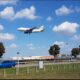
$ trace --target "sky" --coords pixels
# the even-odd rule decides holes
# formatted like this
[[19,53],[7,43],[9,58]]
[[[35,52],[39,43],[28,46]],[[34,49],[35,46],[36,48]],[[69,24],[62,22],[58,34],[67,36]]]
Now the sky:
[[[3,57],[6,58],[17,56],[17,52],[21,53],[19,55],[23,57],[30,56],[45,56],[49,55],[49,53],[48,51],[51,45],[57,44],[59,45],[61,49],[60,50],[60,54],[71,54],[71,49],[80,45],[80,1],[78,0],[0,0],[0,42],[4,42],[3,43],[5,47],[5,55],[4,53]],[[39,33],[32,33],[31,35],[25,34],[22,32],[17,31],[17,28],[22,27],[26,27],[31,28],[35,26],[38,28],[43,25],[46,31]]]

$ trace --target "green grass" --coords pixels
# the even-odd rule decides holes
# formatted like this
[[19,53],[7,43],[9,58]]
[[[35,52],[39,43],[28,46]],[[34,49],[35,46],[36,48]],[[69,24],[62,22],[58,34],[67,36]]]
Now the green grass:
[[0,78],[2,79],[6,78],[7,79],[80,79],[80,64],[78,63],[74,63],[76,64],[60,64],[44,66],[44,69],[39,70],[37,66],[37,68],[35,67],[24,67],[19,69],[19,73],[17,75],[16,72],[16,68],[11,68],[5,69],[5,74],[6,74],[4,77],[4,69],[0,69]]

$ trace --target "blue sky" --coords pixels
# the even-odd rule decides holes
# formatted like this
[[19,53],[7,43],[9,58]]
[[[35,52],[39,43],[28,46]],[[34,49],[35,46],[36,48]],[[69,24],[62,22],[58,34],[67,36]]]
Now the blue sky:
[[[78,46],[80,43],[80,5],[80,1],[73,0],[67,1],[61,0],[42,0],[44,1],[38,0],[5,0],[0,0],[0,41],[3,42],[4,45],[6,49],[6,52],[3,57],[7,57],[6,58],[15,56],[18,54],[15,54],[19,51],[21,56],[42,56],[49,55],[48,51],[51,45],[56,44],[58,44],[61,48],[60,54],[70,54],[71,49],[74,47],[78,47]],[[17,28],[22,27],[35,27],[33,26],[41,27],[39,26],[44,25],[45,29],[45,31],[41,33],[33,33],[30,35],[25,34],[16,30]]]

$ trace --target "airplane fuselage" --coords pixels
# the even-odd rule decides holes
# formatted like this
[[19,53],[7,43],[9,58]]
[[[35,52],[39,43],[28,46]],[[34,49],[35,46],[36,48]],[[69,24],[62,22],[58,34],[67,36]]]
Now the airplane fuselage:
[[44,30],[44,26],[39,27],[41,28],[32,27],[34,28],[29,28],[21,27],[16,30],[21,31],[27,34],[33,33],[36,32],[43,32]]

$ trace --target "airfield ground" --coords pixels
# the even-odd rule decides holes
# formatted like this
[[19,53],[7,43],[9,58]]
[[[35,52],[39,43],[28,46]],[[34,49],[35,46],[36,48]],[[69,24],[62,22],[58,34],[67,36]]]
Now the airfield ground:
[[37,69],[39,68],[35,66],[31,66],[21,67],[20,66],[19,71],[16,75],[16,73],[17,68],[16,67],[14,68],[4,69],[0,69],[0,79],[80,79],[80,63],[74,63],[66,64],[68,63],[64,64],[57,64],[53,65],[55,64],[50,65],[46,65],[45,64],[44,69]]

